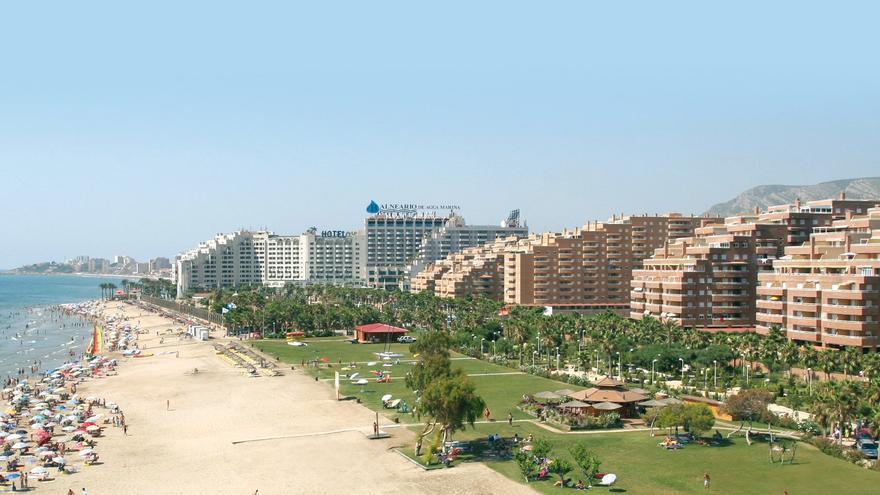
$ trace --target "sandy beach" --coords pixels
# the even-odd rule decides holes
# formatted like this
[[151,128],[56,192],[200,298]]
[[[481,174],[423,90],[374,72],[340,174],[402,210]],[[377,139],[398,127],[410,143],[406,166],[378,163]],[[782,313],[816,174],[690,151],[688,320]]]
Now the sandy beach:
[[389,429],[392,439],[369,440],[375,413],[351,401],[337,402],[330,387],[296,371],[284,370],[283,376],[250,378],[215,355],[212,344],[224,341],[216,331],[209,342],[195,342],[157,333],[182,327],[161,316],[124,303],[108,303],[104,312],[115,315],[120,311],[148,332],[139,336],[140,347],[153,357],[124,358],[117,353],[109,355],[120,360],[117,376],[92,379],[79,386],[80,396],[92,395],[120,404],[129,426],[127,437],[120,428],[109,427],[96,448],[104,463],[39,486],[35,492],[65,495],[70,488],[78,495],[84,486],[90,495],[113,494],[218,494],[264,495],[302,493],[452,494],[533,493],[528,487],[513,482],[481,464],[468,464],[450,469],[424,471],[390,449],[411,441],[411,433],[402,429]]

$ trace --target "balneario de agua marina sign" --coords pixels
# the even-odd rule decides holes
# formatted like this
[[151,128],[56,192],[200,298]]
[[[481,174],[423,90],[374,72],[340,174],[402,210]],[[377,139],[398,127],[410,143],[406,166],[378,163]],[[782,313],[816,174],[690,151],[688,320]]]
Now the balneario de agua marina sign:
[[375,215],[380,213],[385,214],[412,215],[416,215],[420,213],[427,213],[439,211],[453,211],[460,210],[460,206],[448,204],[426,205],[421,204],[399,203],[385,203],[381,205],[372,200],[366,209],[367,213]]

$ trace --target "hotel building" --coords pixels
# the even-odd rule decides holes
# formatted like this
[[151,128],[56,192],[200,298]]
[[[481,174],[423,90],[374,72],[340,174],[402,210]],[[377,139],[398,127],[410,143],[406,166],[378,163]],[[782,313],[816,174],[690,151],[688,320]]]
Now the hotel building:
[[785,256],[774,262],[772,271],[761,273],[758,278],[757,296],[756,331],[765,335],[774,324],[782,328],[788,338],[797,343],[833,348],[856,347],[865,352],[880,351],[880,208],[866,209],[865,214],[834,221],[829,227],[815,229],[806,244],[785,248]]
[[549,307],[557,311],[595,312],[609,309],[624,314],[629,312],[628,288],[632,270],[668,238],[692,235],[695,228],[712,219],[669,214],[664,216],[615,216],[606,223],[589,223],[580,229],[530,236],[524,239],[500,239],[476,249],[466,251],[460,256],[452,256],[428,266],[413,279],[413,290],[431,290],[441,297],[460,297],[478,295],[489,295],[508,304]]
[[363,233],[355,232],[327,231],[320,234],[313,230],[297,236],[285,236],[266,231],[240,231],[229,234],[221,234],[210,240],[202,243],[196,249],[180,254],[176,260],[175,280],[179,298],[191,291],[234,287],[257,284],[279,287],[290,283],[303,284],[363,285],[362,273],[365,260],[365,241]]
[[427,264],[467,248],[480,245],[501,237],[527,235],[527,227],[519,225],[519,212],[515,210],[502,225],[467,225],[463,217],[452,214],[446,217],[432,215],[378,214],[365,219],[366,246],[366,261],[364,277],[370,287],[392,290],[409,290],[411,273],[418,273]]

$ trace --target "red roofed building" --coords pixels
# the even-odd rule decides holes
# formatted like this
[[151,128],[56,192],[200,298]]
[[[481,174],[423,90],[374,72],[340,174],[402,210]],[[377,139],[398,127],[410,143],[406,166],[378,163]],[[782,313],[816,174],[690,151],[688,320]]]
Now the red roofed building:
[[356,334],[358,342],[363,343],[377,343],[396,342],[399,337],[405,335],[408,331],[405,329],[380,323],[364,325],[355,327]]

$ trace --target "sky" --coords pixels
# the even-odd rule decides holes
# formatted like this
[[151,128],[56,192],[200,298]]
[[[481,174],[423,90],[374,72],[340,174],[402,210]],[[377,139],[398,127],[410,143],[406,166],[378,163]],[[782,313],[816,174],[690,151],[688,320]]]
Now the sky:
[[77,256],[173,256],[220,232],[257,227],[293,235],[311,227],[348,230],[362,227],[368,202],[459,204],[468,223],[496,223],[517,207],[534,231],[559,230],[618,213],[699,212],[759,184],[807,184],[836,179],[880,175],[880,70],[878,61],[880,3],[736,2],[515,2],[499,2],[261,2],[4,2],[0,9],[0,233],[0,268]]

